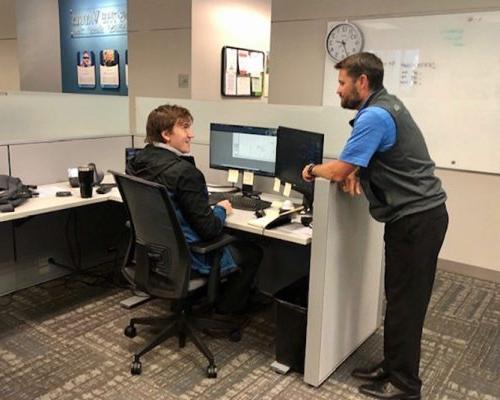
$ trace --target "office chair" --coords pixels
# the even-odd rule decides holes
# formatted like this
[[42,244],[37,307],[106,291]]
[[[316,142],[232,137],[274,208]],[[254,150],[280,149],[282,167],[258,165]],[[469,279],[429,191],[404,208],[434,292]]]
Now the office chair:
[[[129,215],[131,234],[129,253],[125,258],[122,270],[124,277],[138,289],[152,296],[172,301],[171,308],[173,315],[161,317],[132,318],[124,331],[125,336],[132,338],[136,336],[135,324],[161,327],[161,332],[141,350],[135,353],[131,368],[131,373],[138,376],[143,368],[139,358],[172,336],[178,336],[180,348],[184,347],[188,336],[208,361],[207,374],[208,378],[217,378],[217,369],[214,357],[206,345],[198,337],[192,328],[228,330],[230,340],[238,342],[241,338],[239,327],[236,323],[192,316],[193,293],[206,287],[209,306],[215,301],[220,281],[220,261],[223,247],[235,240],[232,236],[224,235],[212,241],[187,244],[176,215],[167,190],[164,186],[135,177],[111,171],[113,175]],[[214,253],[210,276],[191,279],[191,252],[202,254]],[[135,248],[135,263],[131,263],[132,258],[130,253]]]

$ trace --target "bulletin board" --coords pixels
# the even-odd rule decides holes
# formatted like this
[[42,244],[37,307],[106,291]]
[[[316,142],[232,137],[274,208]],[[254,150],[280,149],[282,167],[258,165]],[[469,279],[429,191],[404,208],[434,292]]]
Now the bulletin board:
[[[500,174],[500,12],[479,12],[475,13],[364,20],[353,21],[363,32],[365,43],[364,50],[376,53],[383,61],[385,70],[384,85],[390,93],[397,95],[405,104],[424,134],[431,156],[439,167]],[[323,105],[339,105],[339,99],[336,93],[338,72],[334,68],[334,62],[326,55]],[[335,23],[331,22],[328,27],[327,33]]]
[[223,46],[221,54],[221,95],[229,97],[261,97],[263,93],[263,87],[265,60],[265,54],[261,51],[228,46]]

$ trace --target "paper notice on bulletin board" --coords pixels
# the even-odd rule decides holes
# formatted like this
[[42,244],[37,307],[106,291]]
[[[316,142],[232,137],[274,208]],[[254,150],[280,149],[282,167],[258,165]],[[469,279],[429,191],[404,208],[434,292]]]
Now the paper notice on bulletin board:
[[248,76],[238,76],[237,79],[237,94],[240,95],[249,96],[251,93],[251,78]]

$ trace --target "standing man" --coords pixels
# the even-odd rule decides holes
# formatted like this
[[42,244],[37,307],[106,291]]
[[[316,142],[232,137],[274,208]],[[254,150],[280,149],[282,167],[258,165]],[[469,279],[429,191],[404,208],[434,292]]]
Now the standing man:
[[360,194],[362,188],[369,202],[369,207],[372,217],[385,224],[385,289],[387,304],[384,323],[384,360],[371,368],[353,370],[352,376],[372,382],[359,387],[360,392],[381,399],[420,399],[422,382],[419,378],[420,345],[424,320],[433,285],[438,255],[444,239],[448,223],[448,214],[445,206],[446,196],[440,181],[434,174],[435,165],[429,155],[422,133],[402,102],[383,88],[383,64],[378,57],[370,53],[358,53],[348,57],[334,66],[339,71],[337,92],[343,108],[359,110],[351,123],[353,130],[338,160],[318,165],[308,164],[303,171],[303,178],[308,182],[320,177],[339,182],[345,192],[355,195]]

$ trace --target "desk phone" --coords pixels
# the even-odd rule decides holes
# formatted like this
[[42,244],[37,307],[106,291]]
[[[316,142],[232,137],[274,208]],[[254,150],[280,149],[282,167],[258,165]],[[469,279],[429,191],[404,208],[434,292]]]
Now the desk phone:
[[282,225],[288,223],[290,223],[292,218],[293,214],[302,210],[304,206],[301,206],[296,208],[289,210],[284,211],[278,214],[268,215],[259,218],[253,219],[248,221],[248,224],[254,226],[266,229],[271,229]]

